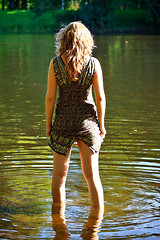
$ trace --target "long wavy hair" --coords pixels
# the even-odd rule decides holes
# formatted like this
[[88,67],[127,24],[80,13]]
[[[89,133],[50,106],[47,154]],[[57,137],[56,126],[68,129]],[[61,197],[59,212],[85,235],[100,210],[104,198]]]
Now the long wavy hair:
[[93,48],[95,47],[93,37],[90,32],[81,22],[77,21],[78,22],[72,22],[68,25],[60,30],[56,35],[56,40],[55,44],[56,48],[56,56],[60,56],[64,55],[65,60],[65,64],[67,68],[69,75],[70,76],[72,80],[77,80],[79,75],[81,72],[87,60],[92,53]]

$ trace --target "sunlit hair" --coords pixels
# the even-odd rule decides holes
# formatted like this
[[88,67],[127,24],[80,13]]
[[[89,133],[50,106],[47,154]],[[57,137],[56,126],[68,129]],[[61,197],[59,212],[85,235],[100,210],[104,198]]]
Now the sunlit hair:
[[88,58],[91,54],[94,47],[94,43],[93,38],[90,32],[82,23],[78,21],[79,22],[73,22],[68,25],[60,30],[56,35],[56,55],[59,56],[64,54],[66,62],[65,63],[68,69],[69,74],[72,80],[77,80],[78,76],[82,70]]

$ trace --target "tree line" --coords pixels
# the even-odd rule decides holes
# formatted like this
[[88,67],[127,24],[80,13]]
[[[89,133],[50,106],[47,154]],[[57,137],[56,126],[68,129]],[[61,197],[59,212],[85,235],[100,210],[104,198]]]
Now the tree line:
[[37,14],[43,14],[44,12],[58,10],[69,10],[76,11],[83,20],[90,22],[91,25],[93,21],[94,25],[102,27],[107,25],[109,21],[111,23],[115,21],[115,12],[118,11],[124,12],[126,9],[144,11],[145,13],[146,22],[156,26],[160,25],[160,0],[2,0],[1,4],[1,8],[3,11],[8,10],[31,10]]
[[66,3],[67,8],[69,4],[72,4],[73,0],[72,1],[64,0],[61,1],[57,0],[2,0],[2,10],[19,10],[36,9],[44,9],[42,10],[51,9],[49,8],[55,9],[60,7],[64,4]]
[[16,10],[21,9],[27,9],[27,2],[29,1],[25,0],[20,0],[22,1],[18,0],[2,0],[2,8],[3,12],[5,10],[13,10],[18,9]]

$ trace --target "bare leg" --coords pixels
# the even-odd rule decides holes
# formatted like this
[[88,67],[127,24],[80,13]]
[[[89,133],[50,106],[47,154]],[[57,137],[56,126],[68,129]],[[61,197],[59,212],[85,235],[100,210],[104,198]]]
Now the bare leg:
[[62,155],[55,152],[53,153],[54,157],[53,171],[52,186],[52,191],[53,203],[60,203],[65,202],[65,185],[67,174],[68,171],[70,158],[71,148],[70,149],[68,152],[67,156]]
[[91,202],[92,203],[92,207],[102,207],[102,209],[104,205],[103,190],[99,174],[99,170],[98,165],[99,154],[97,153],[93,153],[87,145],[83,142],[79,140],[77,140],[81,158],[81,160],[83,174],[85,178],[88,185]]

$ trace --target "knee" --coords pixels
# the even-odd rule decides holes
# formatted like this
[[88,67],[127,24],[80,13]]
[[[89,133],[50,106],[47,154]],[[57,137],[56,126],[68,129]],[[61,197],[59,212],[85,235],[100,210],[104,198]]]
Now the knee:
[[87,180],[92,179],[93,179],[94,176],[93,171],[83,171],[84,178]]
[[64,168],[66,169],[57,169],[53,171],[53,176],[63,179],[64,178],[66,178],[68,170],[68,168]]
[[58,164],[55,160],[53,168],[53,176],[56,177],[60,178],[61,179],[65,178],[67,175],[69,167],[69,165],[68,161],[62,163],[62,162],[60,163],[59,161]]
[[66,175],[64,173],[60,172],[53,172],[52,184],[52,188],[54,188],[58,189],[64,186],[65,186],[66,179]]
[[100,177],[99,175],[99,171],[96,169],[89,169],[91,170],[87,170],[83,171],[84,179],[85,177],[86,181],[98,181]]

